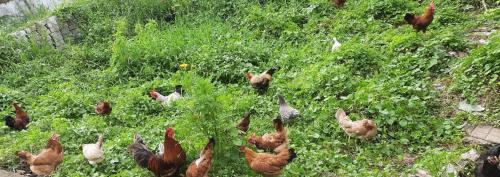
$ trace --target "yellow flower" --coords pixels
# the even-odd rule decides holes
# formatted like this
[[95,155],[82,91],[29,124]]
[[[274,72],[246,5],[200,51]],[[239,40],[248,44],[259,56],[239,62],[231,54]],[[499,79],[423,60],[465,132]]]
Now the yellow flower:
[[182,69],[185,69],[190,65],[186,64],[182,64],[178,66]]

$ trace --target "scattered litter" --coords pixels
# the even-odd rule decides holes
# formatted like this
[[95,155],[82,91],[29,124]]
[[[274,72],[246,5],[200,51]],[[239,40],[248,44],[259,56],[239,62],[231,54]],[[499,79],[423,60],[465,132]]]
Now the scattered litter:
[[468,112],[480,112],[485,110],[485,108],[480,105],[473,105],[469,104],[464,101],[461,101],[458,106],[458,109]]

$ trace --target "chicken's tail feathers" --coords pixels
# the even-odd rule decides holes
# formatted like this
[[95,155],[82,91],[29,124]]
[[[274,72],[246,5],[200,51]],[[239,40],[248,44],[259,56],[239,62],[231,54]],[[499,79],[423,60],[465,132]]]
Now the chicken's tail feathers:
[[209,137],[209,143],[207,143],[212,145],[212,146],[216,144],[215,138],[211,137],[210,139]]
[[14,118],[10,115],[6,115],[2,118],[5,120],[9,120]]
[[180,93],[178,94],[183,94],[183,92],[182,85],[176,85],[175,88],[175,92]]
[[6,126],[13,128],[14,128],[15,119],[10,115],[6,115],[5,117],[4,115],[4,119]]
[[134,136],[134,143],[139,143],[144,144],[144,143],[139,133],[136,133]]
[[101,134],[99,134],[97,144],[99,148],[102,148],[103,142],[103,135]]
[[297,154],[296,154],[294,149],[292,148],[291,148],[288,150],[290,155],[289,156],[288,161],[287,159],[288,163],[289,163],[293,161],[293,158],[294,160],[297,156]]
[[281,69],[279,66],[274,66],[272,67],[268,70],[266,72],[267,74],[271,75],[275,74],[273,73]]
[[405,17],[404,18],[407,23],[412,24],[415,18],[415,15],[411,13],[406,13]]

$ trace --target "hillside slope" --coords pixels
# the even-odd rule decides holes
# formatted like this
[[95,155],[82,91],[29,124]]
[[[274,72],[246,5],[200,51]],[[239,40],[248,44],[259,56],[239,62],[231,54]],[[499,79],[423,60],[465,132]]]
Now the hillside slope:
[[[0,31],[0,112],[1,116],[14,113],[9,103],[14,99],[26,109],[32,120],[27,131],[11,131],[5,126],[0,129],[0,169],[12,170],[22,167],[15,153],[23,149],[37,152],[44,146],[46,138],[53,132],[60,133],[65,152],[64,160],[54,176],[152,176],[147,171],[138,167],[127,150],[135,133],[140,133],[148,146],[156,151],[166,127],[175,127],[177,138],[187,153],[189,162],[196,158],[210,135],[217,139],[211,176],[257,176],[248,167],[237,146],[245,144],[248,135],[240,136],[234,127],[245,111],[254,110],[249,132],[260,134],[274,130],[270,124],[278,114],[278,95],[280,94],[303,115],[288,126],[291,145],[299,156],[285,168],[284,176],[396,176],[412,173],[417,169],[424,169],[435,175],[440,174],[442,167],[457,160],[460,154],[476,147],[462,144],[462,124],[491,124],[500,128],[500,81],[500,33],[494,32],[485,38],[488,44],[480,44],[470,35],[477,29],[498,30],[500,16],[499,1],[487,1],[489,10],[484,12],[480,1],[452,0],[436,0],[436,16],[426,33],[417,33],[402,19],[407,12],[422,13],[429,2],[398,0],[348,0],[344,7],[336,8],[328,0],[292,1],[248,1],[242,0],[209,2],[192,0],[77,0],[73,3],[61,7],[51,14],[63,18],[75,18],[82,32],[82,39],[59,50],[44,44],[17,42],[8,36],[11,31]],[[349,138],[337,124],[334,115],[338,107],[348,111],[352,119],[373,118],[380,129],[378,136],[370,142]],[[261,72],[273,66],[280,66],[268,91],[261,95],[251,88],[243,74],[248,71]],[[96,134],[104,134],[106,159],[96,167],[87,164],[81,152],[81,145],[95,142]],[[154,88],[163,93],[171,92],[178,83],[184,86],[186,98],[166,108],[148,96],[150,90]],[[483,105],[487,110],[478,115],[458,111],[456,107],[460,100]],[[101,100],[108,100],[113,106],[113,114],[103,117],[94,114],[94,105]],[[331,52],[332,38],[336,38],[343,44],[339,50]],[[407,155],[416,156],[415,164],[407,165],[402,158]],[[464,52],[467,56],[455,57],[453,52]],[[180,64],[189,64],[186,69],[179,68]]]

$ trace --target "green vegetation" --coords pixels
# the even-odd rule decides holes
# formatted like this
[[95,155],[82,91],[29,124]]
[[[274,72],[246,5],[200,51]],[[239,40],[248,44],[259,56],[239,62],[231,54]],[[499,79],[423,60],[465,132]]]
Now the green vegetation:
[[[421,13],[428,4],[404,0],[349,0],[344,8],[337,9],[328,0],[290,1],[265,0],[260,1],[134,0],[77,0],[56,10],[53,14],[63,18],[75,18],[82,32],[82,39],[58,51],[45,44],[15,42],[8,34],[15,27],[0,29],[0,115],[12,114],[11,101],[16,100],[27,110],[32,120],[28,130],[17,132],[4,127],[0,131],[0,169],[16,169],[20,163],[15,153],[22,149],[37,152],[45,146],[45,141],[53,131],[61,134],[61,141],[65,149],[65,159],[53,176],[148,176],[150,172],[137,166],[127,151],[135,133],[140,133],[148,146],[153,149],[161,142],[166,127],[174,127],[178,139],[187,153],[189,162],[197,157],[210,135],[219,140],[210,176],[255,176],[236,147],[246,142],[246,136],[240,136],[234,127],[246,110],[255,109],[249,131],[261,134],[272,130],[271,122],[278,114],[277,95],[281,94],[303,114],[297,121],[289,125],[291,144],[299,156],[285,168],[284,176],[395,176],[412,173],[417,169],[425,169],[437,176],[441,171],[441,167],[458,159],[459,155],[471,148],[461,143],[464,133],[461,129],[464,122],[487,123],[499,126],[500,60],[500,35],[496,32],[490,36],[486,45],[478,45],[468,40],[466,35],[478,27],[498,27],[500,19],[499,1],[487,0],[490,10],[485,12],[479,0],[436,0],[436,16],[427,33],[416,33],[402,20],[406,12]],[[337,108],[348,110],[353,119],[373,118],[379,128],[379,135],[372,141],[362,141],[347,137],[335,121],[334,114]],[[255,92],[249,85],[244,75],[245,71],[261,72],[275,65],[281,66],[281,70],[275,74],[270,89],[262,95]],[[106,159],[96,168],[85,161],[81,152],[81,144],[95,142],[98,133],[104,134]],[[165,108],[147,96],[150,89],[155,88],[162,93],[168,93],[178,84],[183,84],[188,97]],[[456,106],[463,98],[472,103],[484,103],[487,110],[481,115],[457,113]],[[94,105],[102,99],[111,101],[113,113],[105,118],[94,114]],[[412,154],[419,157],[412,168],[402,161],[403,154]],[[339,51],[331,52],[331,40],[334,36],[343,44]],[[462,51],[470,54],[464,58],[449,56],[449,51]],[[435,82],[446,87],[442,92],[434,87]],[[186,70],[178,68],[183,62],[190,65]]]

